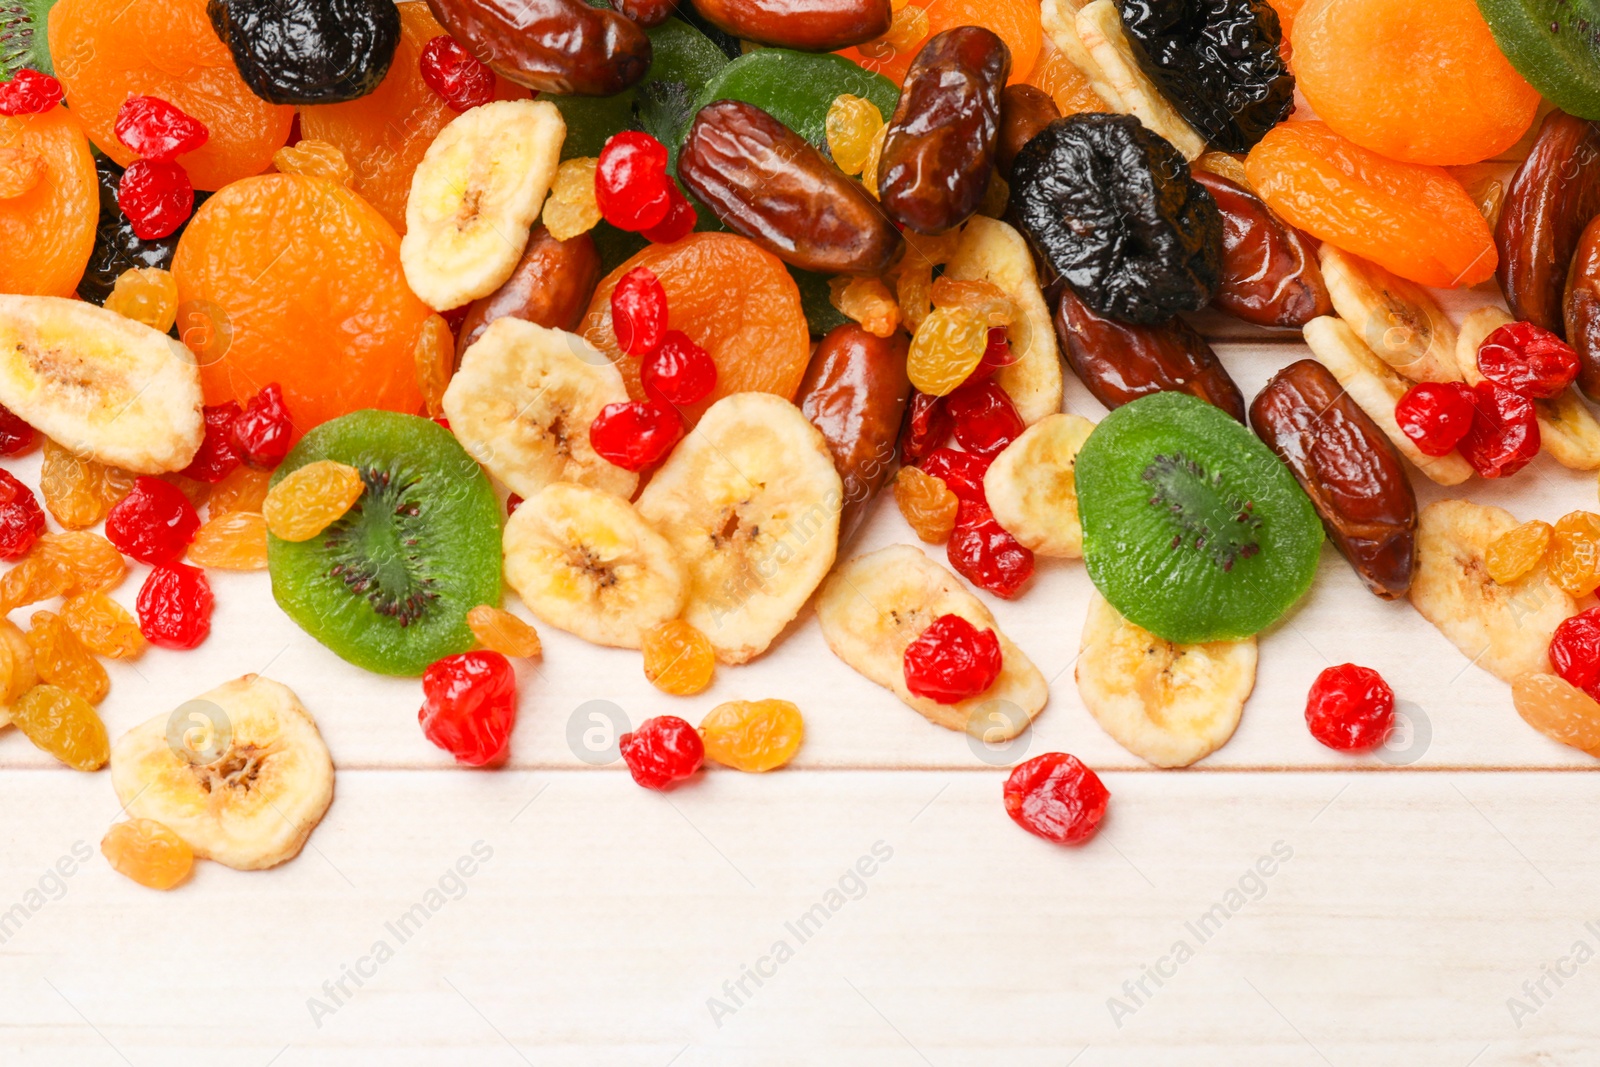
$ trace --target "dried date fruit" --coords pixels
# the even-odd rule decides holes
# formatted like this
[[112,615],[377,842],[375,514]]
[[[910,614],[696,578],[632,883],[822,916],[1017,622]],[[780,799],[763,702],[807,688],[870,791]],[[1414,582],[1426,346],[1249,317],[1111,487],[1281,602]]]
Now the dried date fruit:
[[457,339],[457,359],[497,319],[510,316],[549,328],[570,331],[577,329],[602,274],[601,261],[591,234],[585,233],[564,241],[556,240],[542,224],[531,231],[524,252],[510,277],[494,292],[471,303],[460,326]]
[[931,37],[914,59],[887,130],[876,173],[879,202],[892,219],[922,234],[940,234],[961,224],[982,205],[998,147],[1001,122],[1001,93],[1010,75],[1011,51],[995,33],[977,26],[959,26]]
[[904,365],[909,341],[899,330],[886,338],[873,335],[853,322],[832,329],[820,342],[802,380],[796,400],[803,414],[822,434],[840,474],[844,492],[839,529],[840,546],[846,545],[864,518],[869,504],[882,488],[894,466],[896,440],[911,390]]
[[677,172],[687,191],[707,205],[722,223],[799,268],[829,274],[878,275],[887,269],[902,243],[900,235],[858,183],[847,178],[810,144],[760,107],[727,98],[707,105],[695,117],[678,158]]
[[443,27],[478,60],[509,81],[543,92],[587,96],[612,96],[640,81],[651,63],[652,43],[639,26],[616,11],[591,7],[582,0],[428,0],[430,10]]
[[1001,124],[995,164],[1003,176],[1010,178],[1012,164],[1023,146],[1053,121],[1061,117],[1061,112],[1054,99],[1046,91],[1027,83],[1018,83],[1006,86],[1001,95]]
[[372,93],[386,76],[400,39],[400,18],[397,6],[389,0],[210,0],[206,10],[217,36],[229,47],[241,78],[255,95],[274,104],[298,106],[347,102]]
[[1282,52],[1284,39],[1275,9],[1265,0],[1118,0],[1118,7],[1135,59],[1173,105],[1211,144],[1226,151],[1246,152],[1292,111],[1295,84]]
[[1191,177],[1187,163],[1174,147],[1131,116],[1091,113],[1069,116],[1052,123],[1022,149],[1013,165],[1011,205],[1023,230],[1041,256],[1073,288],[1084,303],[1100,315],[1145,325],[1163,322],[1179,311],[1195,311],[1210,303],[1221,281],[1222,217],[1211,194]]
[[1600,401],[1600,213],[1596,218],[1583,230],[1572,259],[1566,282],[1563,304],[1565,336],[1578,358],[1579,369],[1576,384],[1591,401]]
[[1311,500],[1329,537],[1373,593],[1383,599],[1394,599],[1407,593],[1415,565],[1417,510],[1414,493],[1396,449],[1372,419],[1348,396],[1328,369],[1313,359],[1296,362],[1275,375],[1250,404],[1250,424],[1259,438],[1286,464]]
[[1511,179],[1495,234],[1498,256],[1497,276],[1513,316],[1561,335],[1563,330],[1562,297],[1569,267],[1584,229],[1600,212],[1600,125],[1556,110],[1546,116],[1530,154]]
[[738,39],[807,52],[832,52],[878,38],[890,29],[893,14],[889,0],[695,0],[694,10],[711,24]]
[[1301,232],[1270,212],[1263,201],[1239,183],[1210,171],[1194,169],[1191,177],[1213,195],[1222,219],[1221,274],[1213,305],[1244,321],[1266,327],[1300,328],[1317,316],[1332,314],[1331,299],[1313,246]]
[[1246,405],[1239,389],[1203,337],[1178,317],[1157,325],[1136,325],[1102,316],[1087,306],[1071,289],[1063,288],[1054,317],[1056,332],[1069,365],[1096,399],[1111,409],[1152,392],[1179,391],[1206,401],[1243,423]]
[[676,12],[677,6],[674,0],[613,0],[612,6],[629,19],[644,28],[654,27],[664,22]]

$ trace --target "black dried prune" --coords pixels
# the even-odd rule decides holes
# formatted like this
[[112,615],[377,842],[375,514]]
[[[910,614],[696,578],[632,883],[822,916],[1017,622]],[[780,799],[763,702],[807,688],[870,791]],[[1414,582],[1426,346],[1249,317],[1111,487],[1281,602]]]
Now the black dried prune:
[[1264,0],[1116,0],[1136,61],[1189,123],[1218,148],[1232,152],[1246,152],[1292,111],[1295,82],[1281,53],[1282,30],[1275,10]]
[[1132,116],[1086,112],[1052,122],[1025,144],[1013,163],[1010,205],[1020,225],[1043,259],[1072,287],[1086,306],[1103,316],[1145,325],[1164,322],[1177,312],[1198,310],[1210,302],[1221,280],[1222,219],[1214,199],[1192,176],[1179,151]]
[[399,10],[393,0],[209,0],[206,12],[217,35],[228,46],[244,82],[255,95],[277,105],[333,104],[353,100],[373,92],[387,73],[400,38]]
[[[99,191],[99,210],[95,244],[76,292],[84,301],[103,306],[120,274],[131,268],[153,268],[170,269],[183,227],[167,237],[154,240],[143,240],[137,236],[116,199],[124,169],[105,156],[97,156],[95,161]],[[195,208],[199,207],[212,194],[196,191]]]

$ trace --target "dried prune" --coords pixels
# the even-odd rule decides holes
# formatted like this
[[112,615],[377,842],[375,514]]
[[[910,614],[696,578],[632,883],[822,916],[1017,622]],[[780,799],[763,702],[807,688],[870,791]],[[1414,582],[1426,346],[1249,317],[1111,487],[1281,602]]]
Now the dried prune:
[[591,7],[582,0],[427,0],[434,16],[463,47],[506,79],[541,92],[587,96],[612,96],[640,82],[652,62],[652,41],[639,26],[616,11]]
[[1299,230],[1273,215],[1262,200],[1244,187],[1224,176],[1198,169],[1192,172],[1195,180],[1212,193],[1223,219],[1222,275],[1214,301],[1216,307],[1243,320],[1260,326],[1300,328],[1315,317],[1332,313],[1331,298],[1312,244]]
[[[78,295],[86,301],[102,306],[110,294],[118,277],[128,270],[135,267],[170,269],[184,227],[164,238],[146,240],[139,238],[118,203],[117,196],[124,169],[108,157],[102,155],[95,158],[100,204],[94,248],[78,286]],[[212,194],[196,191],[194,203],[197,208]]]
[[1180,311],[1197,311],[1211,300],[1221,281],[1222,219],[1214,198],[1191,177],[1187,164],[1175,147],[1131,116],[1085,112],[1054,121],[1022,147],[1013,164],[1010,207],[1042,258],[1099,314],[1137,324],[1159,324]]
[[1116,0],[1134,55],[1142,68],[1180,112],[1211,144],[1228,151],[1246,152],[1293,110],[1294,80],[1282,55],[1283,36],[1276,12],[1266,0]]
[[355,100],[374,91],[388,72],[401,36],[398,7],[389,0],[208,0],[207,14],[217,35],[228,46],[243,81],[260,98],[279,105],[333,104]]

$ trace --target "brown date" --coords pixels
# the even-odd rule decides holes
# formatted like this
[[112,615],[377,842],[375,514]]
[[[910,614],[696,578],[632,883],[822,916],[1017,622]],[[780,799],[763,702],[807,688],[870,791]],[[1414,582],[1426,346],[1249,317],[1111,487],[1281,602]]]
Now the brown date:
[[678,9],[674,0],[612,0],[613,7],[626,17],[641,27],[650,28],[661,24]]
[[804,139],[761,108],[745,102],[725,99],[707,105],[697,113],[678,158],[678,176],[687,190],[708,206],[726,226],[758,243],[783,260],[805,270],[829,274],[878,275],[888,268],[904,239],[859,184],[847,178]]
[[652,59],[652,44],[639,26],[615,11],[590,7],[584,0],[428,0],[429,8],[441,25],[473,55],[509,81],[543,92],[609,97],[641,80]]
[[890,0],[694,0],[695,9],[714,25],[735,37],[763,44],[813,52],[830,52],[872,40],[888,32],[892,19]]
[[1266,385],[1250,406],[1250,422],[1256,434],[1289,468],[1312,501],[1331,540],[1374,594],[1383,599],[1396,599],[1407,592],[1415,565],[1417,509],[1414,493],[1397,451],[1385,434],[1339,384],[1330,371],[1315,360],[1305,358],[1282,370]]
[[853,322],[834,327],[821,341],[806,370],[796,398],[799,408],[823,435],[841,477],[844,491],[839,534],[841,548],[848,542],[866,514],[867,507],[894,471],[897,436],[911,389],[904,367],[910,338],[901,330],[884,339],[871,334]]
[[961,224],[981,206],[996,155],[1000,129],[1001,93],[1010,73],[1011,57],[1007,45],[989,29],[963,25],[934,35],[914,58],[893,116],[889,121],[878,172],[881,205],[893,219],[922,234],[940,234]]
[[575,330],[601,277],[601,260],[589,232],[565,241],[555,240],[541,223],[532,230],[522,256],[510,277],[493,293],[472,302],[458,332],[457,359],[497,319],[510,316],[549,328],[570,331]]
[[1211,193],[1221,213],[1223,225],[1221,282],[1212,301],[1216,307],[1244,321],[1260,326],[1300,328],[1315,317],[1332,314],[1331,300],[1316,255],[1309,241],[1296,229],[1273,215],[1259,198],[1235,181],[1196,167],[1190,175]]
[[1242,423],[1245,419],[1245,402],[1236,384],[1204,338],[1179,317],[1153,326],[1131,324],[1100,316],[1084,304],[1069,287],[1063,287],[1054,318],[1056,332],[1068,363],[1093,396],[1110,410],[1155,391],[1180,391],[1206,401]]
[[1562,304],[1569,266],[1585,226],[1600,212],[1600,125],[1554,110],[1546,116],[1531,153],[1511,179],[1495,234],[1499,260],[1496,273],[1513,316],[1562,335],[1564,331]]
[[1001,174],[1006,178],[1010,177],[1012,163],[1020,149],[1048,124],[1061,116],[1059,108],[1049,94],[1035,86],[1025,83],[1018,83],[1006,86],[1001,95],[1000,132],[996,152],[996,164]]
[[1581,234],[1566,283],[1563,308],[1566,338],[1578,355],[1580,368],[1577,385],[1590,400],[1600,399],[1600,216],[1596,216]]

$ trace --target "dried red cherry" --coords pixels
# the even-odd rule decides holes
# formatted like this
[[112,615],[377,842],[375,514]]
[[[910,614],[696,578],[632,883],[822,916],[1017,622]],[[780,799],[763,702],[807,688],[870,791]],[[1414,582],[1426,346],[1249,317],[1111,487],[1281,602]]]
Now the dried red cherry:
[[1015,363],[1019,359],[1010,344],[1004,327],[991,327],[988,331],[985,351],[977,367],[972,371],[967,380],[968,384],[990,376],[997,370]]
[[1484,377],[1520,395],[1533,399],[1549,399],[1560,395],[1576,380],[1581,366],[1575,350],[1553,333],[1527,322],[1514,322],[1493,331],[1479,346],[1476,363]]
[[949,441],[953,432],[953,421],[942,397],[913,391],[907,410],[900,446],[903,462],[917,464],[942,447]]
[[23,557],[45,529],[45,516],[32,491],[7,471],[0,470],[0,559],[13,560]]
[[203,409],[204,438],[192,461],[181,473],[191,478],[210,483],[217,483],[240,466],[241,461],[230,442],[230,432],[234,422],[242,415],[242,410],[236,401],[230,400],[221,405],[207,406]]
[[1005,599],[1016,597],[1034,572],[1034,553],[1019,543],[993,516],[987,504],[963,499],[959,504],[954,528],[947,543],[947,556],[953,568],[975,585]]
[[641,383],[646,395],[667,405],[690,405],[705,399],[714,389],[717,377],[716,365],[709,353],[680,331],[668,330],[656,350],[644,358],[641,368]]
[[637,232],[662,225],[672,209],[672,182],[667,176],[668,152],[663,144],[648,134],[637,131],[624,131],[609,137],[601,151],[596,169],[595,188],[597,204],[605,220],[620,229]]
[[700,767],[704,757],[704,746],[700,735],[692,725],[677,716],[666,715],[647,719],[634,731],[624,733],[619,740],[620,752],[636,783],[649,789],[664,790],[677,782],[693,775]]
[[670,205],[667,213],[661,222],[640,232],[649,242],[665,244],[678,241],[693,231],[698,222],[698,214],[674,182],[668,181]]
[[993,629],[977,627],[961,616],[946,613],[935,620],[906,649],[903,656],[903,671],[908,691],[945,705],[954,704],[983,692],[993,685],[1002,670],[1002,654],[998,637]]
[[1556,629],[1549,647],[1549,656],[1556,674],[1594,698],[1600,701],[1600,608],[1590,608],[1563,621]]
[[178,156],[201,148],[209,139],[209,130],[205,125],[173,104],[154,96],[135,95],[127,98],[120,107],[115,120],[114,131],[117,139],[143,159],[159,162],[171,162]]
[[0,406],[0,456],[16,455],[26,451],[34,444],[35,432],[31,426],[7,408]]
[[1049,841],[1064,844],[1075,844],[1085,841],[1095,833],[1105,814],[1110,794],[1098,776],[1074,756],[1055,751],[1036,757],[1015,767],[1004,785],[1004,800],[1007,813],[1022,828]]
[[661,461],[681,437],[683,432],[682,420],[674,409],[653,401],[626,401],[606,405],[590,424],[589,433],[590,442],[596,453],[615,465],[631,471],[640,471]]
[[60,103],[63,97],[63,89],[58,80],[53,77],[31,69],[21,69],[9,80],[0,84],[0,115],[13,116],[47,112]]
[[984,476],[992,461],[992,456],[985,456],[972,452],[964,452],[949,448],[939,448],[930,453],[919,466],[927,474],[940,478],[961,501],[985,504],[986,500],[983,485]]
[[1007,393],[991,377],[975,382],[969,380],[949,395],[947,407],[954,421],[954,435],[957,442],[970,453],[986,456],[995,456],[1025,430],[1026,426]]
[[1474,403],[1472,388],[1460,382],[1423,382],[1409,388],[1396,405],[1395,416],[1400,429],[1425,455],[1442,456],[1454,450],[1472,427]]
[[476,59],[446,33],[431,38],[421,52],[419,61],[421,77],[454,111],[463,112],[494,100],[495,76],[491,68]]
[[667,332],[668,306],[666,294],[657,276],[649,268],[639,267],[629,271],[619,280],[610,297],[614,333],[621,350],[632,356],[644,356],[654,351],[662,342]]
[[1330,748],[1343,751],[1369,750],[1382,744],[1388,736],[1394,719],[1394,693],[1377,671],[1349,663],[1324,669],[1318,676],[1309,691],[1305,715],[1308,727],[1315,740]]
[[294,432],[293,424],[278,383],[269,383],[255,396],[231,425],[229,432],[229,445],[242,461],[253,468],[266,470],[275,468],[288,452]]
[[1494,382],[1485,380],[1473,388],[1474,415],[1471,427],[1457,447],[1480,476],[1490,478],[1509,476],[1524,467],[1539,451],[1541,438],[1534,405],[1532,401]]
[[203,570],[179,562],[156,566],[146,578],[137,597],[136,608],[141,632],[151,643],[161,647],[180,650],[195,648],[208,637],[214,600]]
[[186,171],[177,163],[140,159],[129,165],[123,173],[117,193],[117,201],[137,237],[147,241],[167,237],[182,227],[192,214],[194,202],[194,190]]
[[183,492],[173,484],[151,476],[138,476],[130,492],[109,511],[105,523],[105,535],[122,553],[142,562],[157,564],[170,562],[181,557],[201,524],[195,509]]
[[424,702],[417,716],[426,739],[452,754],[459,764],[476,767],[497,763],[505,759],[517,711],[515,672],[505,656],[495,651],[475,651],[443,657],[425,669],[422,681]]

